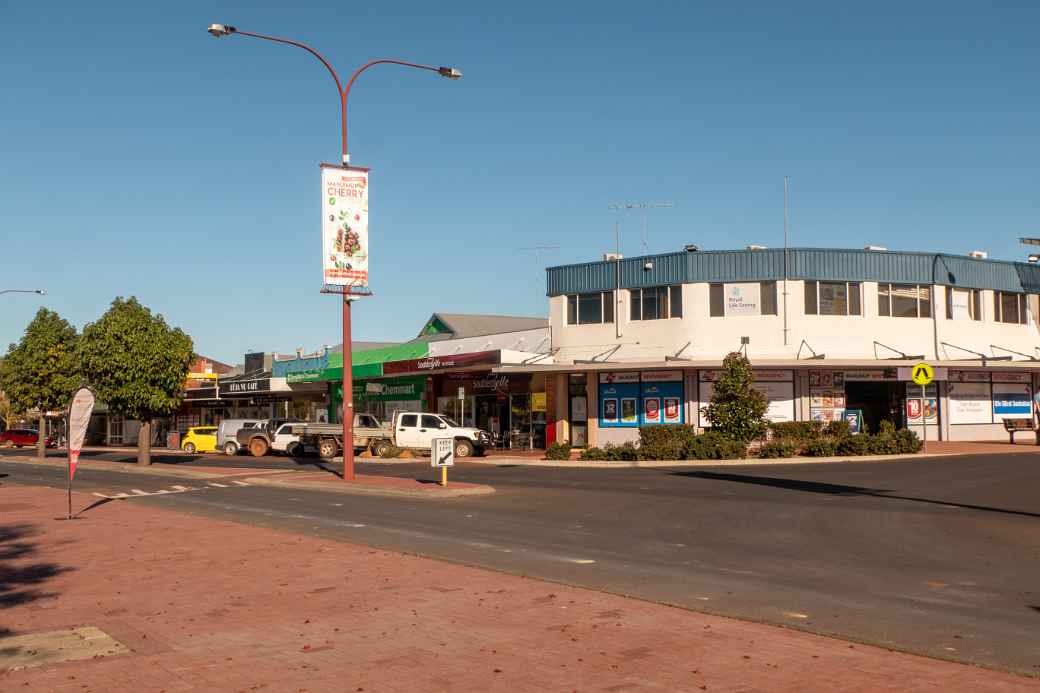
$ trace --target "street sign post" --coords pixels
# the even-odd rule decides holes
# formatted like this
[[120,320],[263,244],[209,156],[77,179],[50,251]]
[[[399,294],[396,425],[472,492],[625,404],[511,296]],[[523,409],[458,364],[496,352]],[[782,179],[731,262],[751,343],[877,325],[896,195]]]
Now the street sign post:
[[459,425],[465,426],[464,410],[465,396],[465,387],[461,385],[458,389],[458,400],[460,404],[460,416]]
[[913,382],[921,387],[921,408],[922,430],[922,451],[927,453],[927,437],[926,386],[932,382],[935,374],[933,368],[927,363],[921,362],[916,364],[912,367],[911,376]]
[[450,438],[436,438],[431,441],[431,467],[441,467],[441,483],[442,487],[447,486],[447,468],[454,465],[454,439]]

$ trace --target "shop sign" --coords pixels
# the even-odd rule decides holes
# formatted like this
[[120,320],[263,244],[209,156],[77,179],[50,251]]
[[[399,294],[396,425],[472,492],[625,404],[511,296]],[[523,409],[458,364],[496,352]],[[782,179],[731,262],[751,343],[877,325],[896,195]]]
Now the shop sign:
[[809,371],[809,384],[811,388],[819,388],[828,389],[833,387],[838,388],[843,388],[845,380],[845,373],[841,371]]
[[352,287],[369,285],[368,189],[368,169],[357,169],[321,164],[322,208],[323,285]]
[[725,316],[758,316],[760,312],[760,285],[757,281],[747,283],[734,283],[725,285]]
[[[767,409],[763,417],[773,422],[794,421],[794,401],[793,382],[755,382],[751,386],[767,399]],[[709,405],[713,396],[714,382],[702,382],[699,389],[700,402],[701,408]],[[708,425],[702,410],[701,415],[702,426]],[[829,400],[828,407],[833,406],[833,401]],[[842,407],[845,402],[842,398]]]
[[949,373],[950,380],[956,382],[982,382],[986,383],[990,382],[990,376],[988,372],[984,371],[968,371],[954,370]]
[[497,377],[493,376],[489,376],[472,381],[472,387],[475,392],[492,392],[501,391],[508,392],[509,388],[509,376],[502,375]]
[[425,388],[425,377],[417,377],[383,381],[366,381],[353,383],[353,397],[355,401],[405,401],[421,399]]
[[547,393],[543,392],[532,393],[532,411],[539,412],[545,412],[547,409]]
[[993,371],[992,378],[993,382],[1022,383],[1031,383],[1033,377],[1028,373],[1018,373]]
[[270,378],[235,381],[219,382],[219,396],[242,395],[247,395],[259,392],[266,392],[270,391]]
[[847,370],[843,372],[845,381],[878,381],[897,380],[897,369],[890,368],[881,370]]
[[1026,384],[993,383],[992,405],[994,416],[1000,418],[1031,418],[1032,412],[1031,387]]
[[641,378],[643,382],[669,382],[682,381],[682,370],[657,370],[655,371],[642,371]]
[[202,388],[194,388],[186,389],[183,394],[184,401],[190,401],[208,399],[214,399],[217,395],[217,387],[204,387]]
[[636,383],[640,382],[640,376],[639,372],[601,372],[599,375],[599,382],[604,384],[627,383]]
[[[991,401],[991,390],[988,382],[951,382],[948,387],[949,413],[951,424],[987,424],[992,423]],[[975,373],[967,372],[972,375]]]
[[286,373],[286,381],[290,384],[296,383],[313,382],[320,380],[323,369],[308,369]]
[[384,374],[432,371],[443,369],[473,366],[478,365],[501,365],[501,353],[498,349],[494,351],[477,352],[448,356],[422,358],[387,362],[382,365]]
[[[793,380],[793,371],[789,370],[763,369],[756,369],[752,370],[754,382],[789,382]],[[700,382],[716,382],[723,372],[720,368],[712,370],[701,370],[699,376]]]

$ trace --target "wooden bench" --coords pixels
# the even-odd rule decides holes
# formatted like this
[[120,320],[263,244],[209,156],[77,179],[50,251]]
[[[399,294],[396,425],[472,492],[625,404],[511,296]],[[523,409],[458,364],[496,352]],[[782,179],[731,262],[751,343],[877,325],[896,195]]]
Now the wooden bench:
[[[1010,442],[1013,446],[1015,433],[1020,432],[1036,432],[1032,416],[1029,418],[1016,418],[1012,419],[1003,417],[1002,421],[1005,429],[1008,433]],[[1040,445],[1040,434],[1037,437],[1037,444]]]

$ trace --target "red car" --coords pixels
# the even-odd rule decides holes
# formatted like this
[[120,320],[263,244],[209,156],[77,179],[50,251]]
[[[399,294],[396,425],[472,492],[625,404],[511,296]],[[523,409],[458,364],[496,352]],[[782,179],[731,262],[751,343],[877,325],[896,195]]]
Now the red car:
[[[0,433],[0,446],[5,445],[12,445],[15,447],[33,447],[37,445],[38,439],[38,431],[34,429],[10,429]],[[45,441],[46,447],[54,447],[55,443],[49,436]]]

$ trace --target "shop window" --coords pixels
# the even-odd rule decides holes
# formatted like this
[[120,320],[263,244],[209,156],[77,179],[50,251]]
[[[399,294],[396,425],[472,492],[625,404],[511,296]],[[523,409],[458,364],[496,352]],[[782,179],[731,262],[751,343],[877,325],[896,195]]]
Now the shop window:
[[629,290],[630,302],[630,320],[651,320],[675,318],[682,318],[682,298],[681,285],[653,287]]
[[612,292],[595,292],[567,296],[567,324],[571,325],[578,324],[614,323],[614,316]]
[[878,283],[878,312],[880,316],[920,318],[926,318],[931,317],[931,290],[929,286],[910,284],[912,285]]
[[831,315],[842,316],[862,314],[861,303],[861,284],[857,282],[839,282],[805,281],[805,314],[810,315]]
[[956,319],[982,321],[981,301],[981,291],[977,289],[964,289],[947,287],[946,292],[946,319]]
[[997,322],[1027,324],[1027,317],[1025,295],[1000,291],[994,291],[994,318]]
[[713,317],[736,316],[778,315],[777,284],[774,280],[760,282],[732,283],[724,284],[718,283],[709,285],[709,315]]

